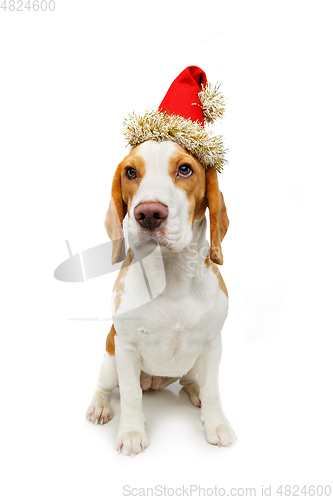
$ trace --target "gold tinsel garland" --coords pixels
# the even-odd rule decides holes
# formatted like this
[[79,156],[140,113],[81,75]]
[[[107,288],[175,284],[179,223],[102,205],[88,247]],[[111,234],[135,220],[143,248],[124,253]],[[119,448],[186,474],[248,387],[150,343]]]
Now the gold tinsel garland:
[[[215,136],[210,131],[206,131],[199,123],[194,122],[190,119],[186,119],[181,116],[157,111],[146,111],[143,116],[139,116],[134,113],[124,120],[123,126],[123,130],[127,144],[133,147],[137,146],[145,141],[152,140],[160,142],[169,140],[177,143],[198,159],[202,164],[204,168],[213,167],[220,173],[226,162],[225,155],[226,151],[223,145],[223,141],[222,136]],[[219,85],[212,86],[208,83],[198,95],[200,100],[203,111],[204,117],[206,123],[211,123],[215,120],[222,117],[224,109],[223,99],[218,91]]]

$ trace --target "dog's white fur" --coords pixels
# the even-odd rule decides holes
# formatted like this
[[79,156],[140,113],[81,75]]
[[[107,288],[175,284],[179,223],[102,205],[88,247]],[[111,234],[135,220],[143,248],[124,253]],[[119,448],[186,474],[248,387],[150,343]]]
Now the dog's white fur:
[[[135,149],[144,162],[145,172],[139,186],[128,207],[128,239],[133,262],[123,274],[113,295],[113,316],[115,331],[115,357],[106,351],[91,404],[87,411],[87,418],[96,423],[105,423],[112,418],[113,413],[108,398],[112,390],[119,384],[121,399],[121,418],[115,444],[116,449],[127,455],[136,454],[145,449],[148,444],[142,407],[142,390],[140,386],[140,374],[145,373],[148,378],[161,377],[159,389],[178,379],[190,396],[192,403],[201,407],[201,418],[204,425],[208,442],[220,446],[229,446],[236,440],[235,434],[222,410],[218,386],[218,373],[221,354],[221,330],[228,311],[228,297],[221,288],[216,273],[207,261],[211,247],[206,240],[206,220],[205,216],[191,224],[186,190],[178,188],[168,172],[170,160],[180,147],[172,142],[161,142],[147,141]],[[135,219],[133,211],[138,204],[156,200],[169,208],[168,218],[152,232],[141,227]],[[159,290],[153,301],[147,291],[147,279],[152,288]],[[160,245],[147,256],[147,251],[153,243]],[[142,262],[146,273],[144,278]]]

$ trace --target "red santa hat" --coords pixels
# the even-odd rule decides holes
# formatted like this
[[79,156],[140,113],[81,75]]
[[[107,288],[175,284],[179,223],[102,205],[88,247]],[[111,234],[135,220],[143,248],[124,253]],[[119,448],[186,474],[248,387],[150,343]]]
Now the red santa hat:
[[143,116],[131,115],[124,121],[124,132],[128,145],[134,147],[148,140],[164,141],[169,140],[176,142],[186,149],[201,162],[204,168],[213,167],[218,171],[222,170],[225,163],[225,150],[223,146],[222,136],[215,136],[209,131],[205,130],[205,123],[211,123],[222,117],[224,109],[224,102],[219,90],[219,85],[213,86],[207,82],[207,78],[205,72],[197,66],[189,66],[174,80],[161,103],[157,111],[146,112]]

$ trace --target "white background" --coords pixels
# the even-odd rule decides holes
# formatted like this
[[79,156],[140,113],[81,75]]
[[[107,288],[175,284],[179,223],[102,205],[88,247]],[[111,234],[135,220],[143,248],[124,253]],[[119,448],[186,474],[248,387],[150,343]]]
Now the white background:
[[[65,499],[122,498],[123,486],[140,487],[196,485],[203,487],[255,487],[260,498],[262,485],[272,485],[272,494],[281,485],[332,485],[332,185],[332,2],[284,1],[159,1],[56,0],[55,12],[12,12],[0,9],[0,131],[2,256],[1,289],[1,443],[4,498]],[[111,321],[80,321],[67,318],[107,318],[114,275],[109,275],[83,283],[64,283],[54,280],[53,271],[68,255],[64,239],[68,239],[74,253],[109,240],[103,227],[114,169],[126,153],[121,128],[123,119],[128,113],[157,108],[173,79],[188,65],[198,65],[206,71],[209,81],[219,82],[227,103],[225,118],[215,131],[224,135],[229,163],[219,178],[230,218],[230,228],[223,244],[224,264],[221,270],[230,295],[230,310],[223,332],[224,350],[220,372],[223,406],[239,438],[233,449],[219,449],[206,443],[198,412],[176,384],[163,392],[143,396],[150,444],[146,452],[133,459],[118,455],[113,446],[119,415],[119,392],[111,398],[116,417],[106,426],[94,426],[85,419]]]

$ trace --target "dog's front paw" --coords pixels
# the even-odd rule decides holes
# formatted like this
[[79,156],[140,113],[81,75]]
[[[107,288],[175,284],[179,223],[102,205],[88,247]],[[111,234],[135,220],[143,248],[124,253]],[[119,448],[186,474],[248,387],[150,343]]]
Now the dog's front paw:
[[108,422],[112,419],[113,415],[113,411],[109,402],[107,401],[93,401],[87,410],[86,414],[86,418],[92,422],[96,424],[104,424]]
[[115,448],[119,451],[118,452],[128,456],[134,456],[141,452],[146,450],[145,449],[148,445],[148,440],[147,435],[144,429],[140,431],[134,431],[118,433],[115,444]]
[[220,447],[229,447],[233,445],[237,439],[235,432],[231,426],[227,421],[217,426],[215,425],[210,425],[205,423],[206,437],[207,441],[211,444],[216,445]]

